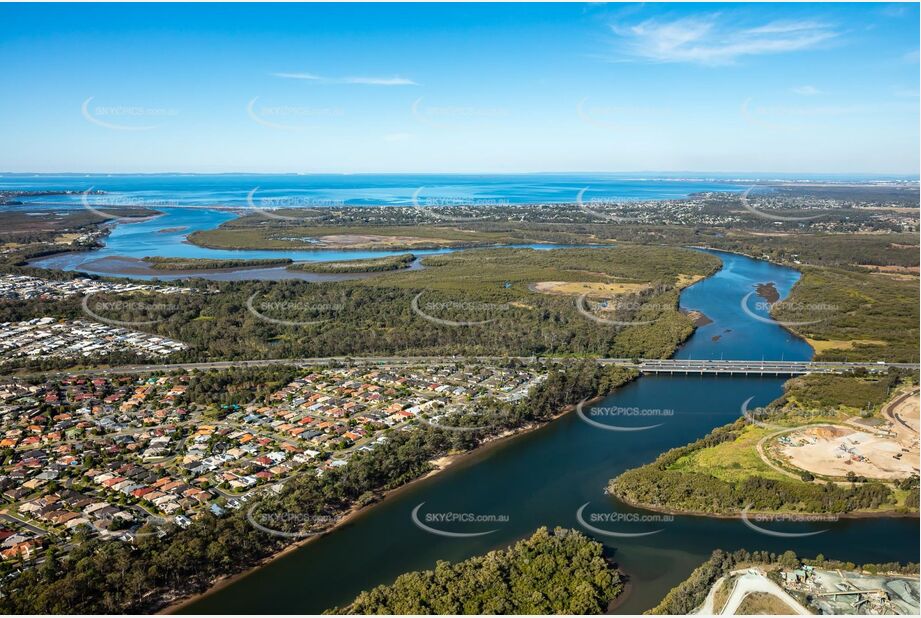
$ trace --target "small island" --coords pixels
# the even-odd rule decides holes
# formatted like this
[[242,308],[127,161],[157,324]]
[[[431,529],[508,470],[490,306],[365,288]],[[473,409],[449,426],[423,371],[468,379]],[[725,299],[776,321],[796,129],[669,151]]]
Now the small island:
[[298,262],[288,265],[287,270],[315,273],[328,274],[381,272],[407,269],[417,257],[411,253],[383,257],[334,262]]
[[603,557],[603,545],[574,530],[556,528],[552,532],[543,526],[531,536],[507,549],[495,551],[454,563],[439,560],[435,569],[402,574],[392,585],[383,585],[362,593],[348,606],[327,611],[331,614],[402,614],[406,615],[457,614],[558,614],[595,615],[605,613],[609,605],[623,590],[623,576]]
[[773,304],[780,300],[780,293],[773,282],[768,282],[766,283],[760,283],[755,286],[757,295],[769,303]]
[[282,266],[291,264],[293,260],[289,258],[243,259],[222,259],[167,257],[150,257],[142,258],[149,265],[151,269],[169,271],[186,271],[232,269],[254,268],[274,266]]

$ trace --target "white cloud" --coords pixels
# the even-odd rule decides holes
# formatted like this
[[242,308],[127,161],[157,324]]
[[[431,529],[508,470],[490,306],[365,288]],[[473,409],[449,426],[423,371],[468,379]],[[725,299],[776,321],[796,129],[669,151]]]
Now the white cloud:
[[821,90],[811,85],[803,85],[796,87],[792,88],[792,92],[799,95],[808,96],[813,96],[821,94]]
[[717,13],[705,16],[682,18],[669,21],[650,19],[631,26],[613,25],[612,30],[619,36],[623,52],[628,56],[654,62],[685,62],[712,66],[734,64],[741,57],[797,51],[813,48],[839,35],[827,24],[809,20],[793,21],[774,21],[755,27],[742,28],[729,26]]
[[322,77],[311,73],[289,72],[274,72],[272,76],[285,79],[305,80],[329,84],[354,84],[384,86],[396,86],[419,85],[414,81],[407,78],[397,76],[391,77],[369,77],[353,76],[333,78]]
[[307,73],[290,73],[281,72],[277,73],[273,73],[272,76],[286,79],[309,80],[319,80],[323,79],[316,75]]

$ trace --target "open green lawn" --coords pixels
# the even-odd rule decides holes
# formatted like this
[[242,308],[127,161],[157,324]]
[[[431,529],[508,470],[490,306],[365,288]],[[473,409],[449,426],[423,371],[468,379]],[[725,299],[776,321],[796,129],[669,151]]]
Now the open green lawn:
[[787,477],[768,466],[757,452],[756,445],[760,439],[776,431],[748,424],[740,433],[738,437],[734,440],[696,451],[678,459],[669,469],[676,470],[691,470],[702,471],[722,480],[734,483],[755,475],[767,478],[783,479]]

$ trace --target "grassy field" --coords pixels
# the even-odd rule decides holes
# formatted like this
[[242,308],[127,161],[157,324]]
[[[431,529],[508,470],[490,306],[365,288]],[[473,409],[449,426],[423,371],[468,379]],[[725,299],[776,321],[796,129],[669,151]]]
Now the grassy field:
[[719,614],[729,598],[735,578],[731,576],[729,576],[721,582],[714,584],[716,588],[714,592],[713,608],[715,613]]
[[756,448],[757,442],[774,431],[753,425],[747,425],[739,433],[737,439],[693,452],[680,458],[668,468],[672,470],[703,471],[721,480],[736,483],[752,476],[758,476],[783,480],[786,476],[772,468],[760,457]]

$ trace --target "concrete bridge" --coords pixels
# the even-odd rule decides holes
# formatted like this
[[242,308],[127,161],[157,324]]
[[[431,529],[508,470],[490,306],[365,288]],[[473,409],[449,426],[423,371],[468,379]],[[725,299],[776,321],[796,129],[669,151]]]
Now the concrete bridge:
[[[647,374],[750,375],[779,376],[801,375],[811,373],[843,373],[862,368],[871,372],[884,372],[892,366],[916,371],[920,365],[909,363],[860,362],[835,362],[731,360],[640,359],[618,358],[597,358],[595,362],[633,368]],[[415,356],[411,357],[326,357],[291,359],[276,359],[157,364],[151,365],[131,365],[116,367],[66,370],[34,374],[44,376],[136,374],[176,370],[195,370],[224,369],[234,367],[259,367],[276,365],[315,366],[339,364],[391,366],[451,364],[461,362],[493,363],[514,360],[523,362],[560,363],[575,360],[570,358],[539,357],[453,356]]]
[[842,373],[862,369],[872,372],[886,371],[891,366],[917,370],[918,364],[898,363],[820,362],[798,361],[709,360],[654,359],[642,359],[637,363],[630,361],[623,364],[627,366],[633,366],[643,373],[654,374],[741,375],[778,376],[790,376],[814,373]]

